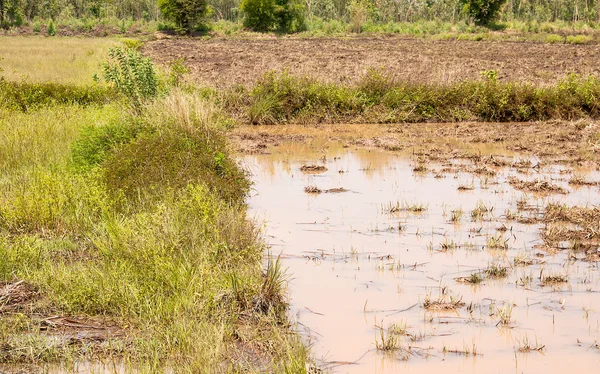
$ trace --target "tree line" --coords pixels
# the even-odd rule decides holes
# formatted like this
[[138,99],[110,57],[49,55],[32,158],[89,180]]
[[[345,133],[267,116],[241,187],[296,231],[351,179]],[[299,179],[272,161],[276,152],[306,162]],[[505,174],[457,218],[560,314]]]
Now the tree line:
[[479,24],[485,24],[495,19],[544,22],[568,21],[600,22],[600,0],[0,0],[0,27],[18,26],[36,19],[51,20],[91,18],[109,18],[154,21],[172,21],[180,28],[189,30],[201,23],[220,20],[243,21],[245,26],[256,31],[270,31],[291,32],[301,30],[306,19],[337,20],[350,23],[354,17],[361,17],[374,23],[411,22],[434,20],[449,22],[469,20]]

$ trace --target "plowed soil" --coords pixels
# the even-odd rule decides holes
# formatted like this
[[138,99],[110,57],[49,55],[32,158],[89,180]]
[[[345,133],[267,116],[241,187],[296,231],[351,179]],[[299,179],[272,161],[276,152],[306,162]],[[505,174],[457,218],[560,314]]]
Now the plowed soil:
[[572,72],[583,74],[600,73],[600,45],[574,45],[533,43],[529,42],[443,41],[412,39],[393,37],[380,38],[310,39],[279,38],[252,40],[230,39],[165,39],[148,42],[143,51],[155,61],[164,64],[179,58],[183,58],[194,82],[214,86],[222,87],[234,84],[249,84],[268,71],[288,71],[292,74],[313,77],[330,82],[347,82],[356,80],[370,68],[380,68],[403,80],[409,81],[446,83],[469,79],[480,79],[480,71],[498,69],[500,80],[529,81],[539,84],[550,84]]

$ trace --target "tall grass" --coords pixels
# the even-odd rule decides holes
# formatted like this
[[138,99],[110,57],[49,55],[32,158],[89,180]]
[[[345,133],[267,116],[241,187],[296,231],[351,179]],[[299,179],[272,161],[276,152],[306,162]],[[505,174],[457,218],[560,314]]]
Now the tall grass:
[[600,114],[600,82],[594,75],[586,76],[571,74],[553,85],[540,87],[526,82],[498,82],[496,71],[484,72],[481,80],[446,84],[423,84],[402,82],[381,71],[375,69],[367,72],[357,83],[345,85],[319,82],[313,79],[273,73],[266,74],[253,86],[249,88],[243,100],[238,87],[222,95],[222,101],[226,110],[245,121],[256,124],[268,124],[298,122],[321,122],[338,123],[343,122],[384,123],[413,122],[504,121],[524,121],[558,119],[573,119],[585,117],[599,118]]
[[[216,367],[231,371],[305,372],[308,352],[297,336],[288,333],[281,269],[276,262],[263,274],[262,255],[265,248],[258,230],[245,215],[244,198],[249,187],[248,178],[232,158],[218,123],[221,117],[212,104],[176,91],[168,96],[146,105],[142,112],[126,112],[112,105],[92,109],[70,104],[52,104],[23,113],[9,109],[0,109],[0,125],[5,139],[0,140],[3,167],[0,179],[0,284],[23,281],[35,292],[26,307],[17,306],[21,320],[17,325],[14,315],[7,317],[11,322],[0,324],[0,357],[3,363],[61,362],[101,356],[116,357],[146,371],[214,372]],[[115,324],[126,334],[100,346],[80,349],[42,339],[25,339],[39,334],[40,319],[52,316],[91,316],[101,323]],[[33,156],[23,150],[30,147],[35,148]]]

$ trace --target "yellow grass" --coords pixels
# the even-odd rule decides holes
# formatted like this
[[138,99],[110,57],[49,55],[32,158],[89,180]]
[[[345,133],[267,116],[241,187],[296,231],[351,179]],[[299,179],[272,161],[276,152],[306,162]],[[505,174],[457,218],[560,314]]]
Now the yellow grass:
[[32,82],[50,82],[83,84],[92,82],[93,74],[99,72],[100,63],[105,59],[109,48],[119,43],[117,39],[103,38],[45,37],[0,37],[0,68],[4,69],[0,74],[9,80],[19,80],[25,78]]

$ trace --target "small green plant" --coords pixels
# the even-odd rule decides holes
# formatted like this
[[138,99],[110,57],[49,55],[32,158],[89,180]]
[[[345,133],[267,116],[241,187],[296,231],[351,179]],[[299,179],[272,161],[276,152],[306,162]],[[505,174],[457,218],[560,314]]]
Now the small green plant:
[[50,36],[55,36],[56,34],[56,27],[52,19],[48,21],[47,28],[47,34]]
[[41,25],[39,21],[37,20],[33,22],[32,31],[37,34],[41,32]]
[[503,307],[501,308],[496,307],[498,316],[499,316],[499,320],[497,324],[501,324],[506,326],[511,324],[512,320],[512,315],[513,305],[509,303],[505,303]]
[[183,80],[185,75],[189,73],[189,69],[183,64],[184,59],[180,58],[172,61],[168,64],[170,69],[169,72],[169,76],[168,80],[170,86],[175,87],[179,87]]
[[508,271],[506,267],[502,267],[496,264],[490,264],[487,269],[484,271],[487,276],[491,278],[504,278],[508,275]]
[[565,38],[563,36],[555,34],[550,34],[546,36],[545,41],[547,43],[555,44],[556,43],[563,43],[565,42]]
[[118,91],[126,96],[131,102],[134,108],[139,109],[144,101],[154,98],[158,95],[158,78],[154,67],[149,58],[144,58],[139,52],[126,48],[116,47],[109,50],[109,60],[103,64],[104,79]]
[[586,44],[592,41],[593,39],[592,37],[585,35],[570,35],[566,37],[565,42],[568,44]]
[[474,284],[478,284],[482,282],[483,281],[483,277],[478,273],[473,273],[465,280],[469,283]]
[[463,216],[463,211],[461,208],[457,208],[459,209],[452,210],[451,215],[451,219],[450,217],[451,222],[456,223],[460,222]]
[[401,342],[397,334],[388,332],[387,334],[383,328],[379,328],[380,334],[379,339],[376,339],[376,349],[379,351],[388,353],[397,351],[402,349]]
[[121,41],[124,45],[127,48],[138,51],[143,45],[143,43],[142,41],[138,39],[124,38],[125,39],[121,39]]
[[498,78],[498,70],[485,70],[481,72],[480,71],[480,75],[488,81],[493,83],[497,82]]

